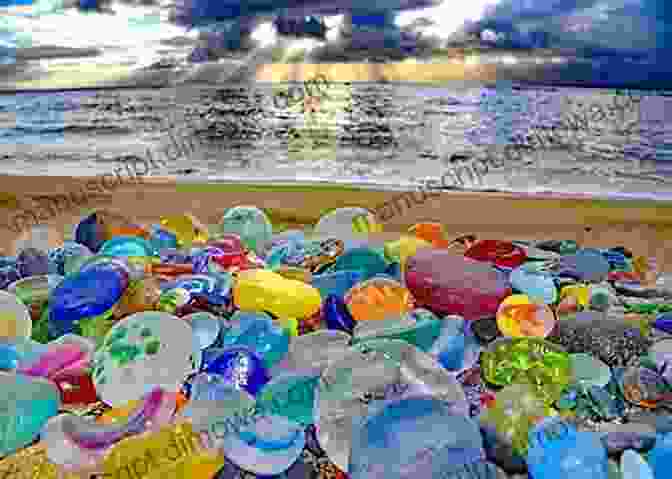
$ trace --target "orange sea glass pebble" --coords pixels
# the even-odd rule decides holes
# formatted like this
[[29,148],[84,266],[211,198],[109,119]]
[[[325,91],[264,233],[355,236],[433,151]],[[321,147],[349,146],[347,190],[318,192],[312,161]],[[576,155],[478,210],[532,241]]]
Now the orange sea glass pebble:
[[373,278],[351,288],[345,296],[345,302],[353,318],[357,321],[393,318],[411,311],[414,307],[414,300],[409,290],[396,281],[383,278]]
[[497,325],[504,336],[511,337],[545,337],[549,335],[555,324],[555,319],[552,311],[548,306],[540,304],[533,303],[527,295],[519,294],[509,296],[503,301],[498,309],[496,316]]
[[445,234],[443,226],[441,223],[433,222],[424,222],[422,223],[418,223],[409,228],[409,232],[413,234],[418,238],[428,242],[437,248],[447,248],[451,242],[445,238]]

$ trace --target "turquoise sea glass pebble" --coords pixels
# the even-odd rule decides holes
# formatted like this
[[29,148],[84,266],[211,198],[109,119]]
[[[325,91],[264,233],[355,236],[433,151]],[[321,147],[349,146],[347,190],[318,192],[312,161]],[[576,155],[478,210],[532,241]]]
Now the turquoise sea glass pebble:
[[264,212],[257,207],[249,206],[238,206],[227,210],[223,216],[219,224],[221,233],[231,233],[239,235],[243,243],[257,254],[261,255],[270,242],[272,237],[272,224]]
[[262,388],[257,398],[257,408],[267,414],[283,416],[305,426],[314,424],[314,410],[315,394],[319,379],[319,374],[307,374],[288,372],[276,376]]
[[0,435],[0,456],[10,454],[33,442],[48,419],[57,414],[60,404],[60,393],[56,385],[49,381],[44,379],[17,374],[0,372]]
[[533,268],[524,265],[517,268],[512,271],[509,279],[513,287],[520,292],[529,296],[534,301],[542,302],[545,304],[552,304],[556,302],[557,298],[557,289],[551,276],[534,270]]
[[151,243],[144,239],[139,237],[129,236],[120,236],[107,241],[101,246],[100,254],[105,255],[130,257],[145,257],[152,256],[154,249]]

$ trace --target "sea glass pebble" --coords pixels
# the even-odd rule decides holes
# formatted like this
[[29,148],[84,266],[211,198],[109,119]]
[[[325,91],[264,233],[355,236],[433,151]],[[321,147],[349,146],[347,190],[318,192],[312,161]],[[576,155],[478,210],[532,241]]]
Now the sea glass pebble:
[[340,271],[360,271],[364,280],[369,279],[377,275],[385,274],[389,267],[389,263],[385,258],[384,253],[376,249],[368,247],[356,247],[348,250],[338,257],[332,268],[333,272]]
[[456,255],[447,250],[420,249],[408,262],[405,274],[405,284],[415,299],[418,307],[425,307],[441,315],[457,314],[468,320],[474,320],[494,316],[500,303],[512,292],[504,274],[486,264]]
[[405,341],[415,346],[424,351],[428,352],[441,333],[444,322],[427,310],[425,315],[414,310],[397,318],[392,317],[378,321],[363,321],[356,324],[354,331],[353,345],[370,339],[397,339]]
[[250,348],[262,358],[268,369],[287,354],[289,346],[289,335],[267,315],[262,313],[251,313],[235,312],[229,324],[230,328],[223,334],[222,341],[223,347],[240,346],[245,346]]
[[292,370],[296,371],[317,370],[321,371],[332,361],[348,352],[351,336],[343,331],[329,330],[318,330],[318,331],[302,335],[292,338],[290,343],[288,352],[285,358],[277,364],[273,371],[273,375],[276,376],[276,370]]
[[232,233],[238,235],[245,246],[251,249],[260,255],[264,252],[272,237],[272,224],[264,212],[258,208],[253,206],[237,206],[226,210],[219,224],[221,233]]
[[333,295],[343,297],[348,290],[364,279],[364,274],[359,271],[352,271],[342,270],[331,273],[326,273],[312,276],[311,284],[320,291],[321,296],[325,298],[329,295]]
[[279,415],[306,426],[314,423],[315,396],[316,390],[319,380],[319,373],[311,374],[296,372],[286,372],[273,377],[261,390],[257,398],[257,408],[261,410],[266,414]]
[[549,413],[549,409],[530,384],[513,384],[506,386],[497,392],[495,400],[479,417],[479,421],[485,428],[490,427],[494,428],[494,434],[500,444],[510,448],[515,454],[525,457],[529,444],[528,439],[530,430],[534,424]]
[[442,401],[429,397],[413,397],[393,401],[370,413],[353,431],[351,455],[349,460],[348,473],[353,479],[362,478],[398,479],[424,477],[428,478],[449,477],[466,466],[483,459],[484,455],[481,435],[477,424],[468,417],[453,414],[448,406]]
[[49,273],[63,276],[66,274],[65,269],[66,262],[76,258],[89,257],[94,254],[84,245],[71,241],[67,241],[61,246],[53,249],[49,251]]
[[270,379],[267,369],[263,361],[254,351],[249,348],[241,346],[234,346],[225,348],[213,348],[206,351],[203,357],[203,371],[223,376],[226,382],[235,388],[244,390],[255,396],[258,392]]
[[414,301],[410,292],[396,281],[383,278],[373,278],[356,285],[346,293],[344,300],[353,318],[358,321],[381,320],[410,312],[414,306]]
[[178,386],[191,370],[191,357],[193,348],[191,340],[193,333],[188,323],[167,313],[157,312],[142,312],[128,316],[114,325],[107,334],[102,345],[95,353],[93,365],[93,378],[101,400],[112,406],[120,406],[129,401],[138,399],[156,387],[160,387],[170,392],[178,391]]
[[96,269],[92,269],[69,276],[62,281],[53,291],[50,298],[49,307],[50,312],[49,321],[49,329],[51,334],[57,337],[66,333],[75,333],[94,338],[99,338],[107,332],[96,328],[98,322],[97,318],[104,318],[112,314],[112,308],[120,299],[124,291],[124,277],[116,271],[109,269]]
[[160,226],[156,225],[152,228],[151,236],[149,240],[150,243],[156,252],[166,248],[178,248],[178,241],[177,236],[173,233],[167,230],[163,229]]
[[22,277],[45,275],[49,273],[49,262],[47,253],[44,252],[38,249],[29,247],[21,250],[16,258],[16,264]]
[[488,382],[496,385],[503,386],[514,383],[526,383],[534,386],[538,394],[548,402],[556,401],[570,381],[572,373],[570,357],[562,347],[538,338],[523,337],[519,338],[502,338],[491,343],[481,357],[481,368],[483,376]]
[[533,270],[522,265],[512,271],[509,279],[513,288],[528,296],[534,301],[538,301],[547,304],[554,304],[558,296],[556,287],[552,277],[548,275]]
[[509,242],[497,240],[479,240],[469,247],[464,254],[466,257],[481,261],[493,263],[494,265],[507,268],[516,268],[525,262],[527,258],[523,249]]
[[203,243],[207,242],[209,237],[207,227],[200,222],[196,217],[190,214],[183,214],[172,216],[165,216],[160,219],[161,228],[174,235],[178,246],[181,247],[189,247],[196,243]]
[[608,479],[608,459],[607,452],[598,435],[587,432],[579,432],[568,422],[556,417],[547,418],[536,424],[530,432],[530,446],[526,460],[528,465],[530,479],[561,479],[569,477],[592,479]]
[[555,318],[551,309],[546,305],[533,303],[528,296],[519,294],[507,297],[501,304],[498,309],[496,317],[498,326],[503,335],[510,337],[532,336],[539,337],[545,337],[549,335],[555,324]]
[[49,275],[33,276],[26,277],[15,282],[7,286],[6,290],[10,293],[15,294],[24,304],[29,305],[46,301],[53,290],[63,279],[63,276],[52,274]]
[[622,453],[620,464],[620,468],[623,479],[654,479],[653,471],[640,454],[632,450],[627,450]]
[[145,239],[133,236],[122,237],[113,238],[105,242],[101,247],[100,254],[104,255],[128,257],[129,256],[141,257],[150,256],[153,254],[153,246]]
[[30,338],[32,330],[32,321],[29,310],[23,302],[14,294],[4,291],[0,291],[0,339]]
[[468,322],[458,316],[449,316],[439,320],[441,328],[439,337],[433,342],[431,348],[427,351],[431,356],[436,358],[441,365],[448,371],[458,374],[474,366],[478,360],[481,350],[481,346],[472,328],[473,322]]
[[0,422],[0,456],[10,454],[31,443],[38,435],[41,429],[48,419],[57,414],[60,404],[60,395],[56,386],[51,382],[45,379],[10,373],[0,372]]
[[244,470],[265,476],[281,474],[292,466],[299,458],[305,445],[305,434],[303,429],[299,424],[281,416],[265,415],[260,417],[249,425],[245,425],[237,434],[229,434],[223,439],[222,451],[225,457]]
[[375,217],[369,210],[362,208],[349,208],[340,208],[330,212],[320,218],[314,229],[314,234],[318,235],[333,236],[346,239],[352,238],[358,235],[381,232],[382,227]]
[[573,382],[587,389],[592,386],[605,387],[611,379],[611,370],[604,362],[587,353],[570,354],[571,365],[573,374]]
[[328,328],[332,330],[337,330],[344,331],[348,333],[352,333],[355,327],[356,323],[342,298],[336,295],[329,295],[325,297],[322,309],[326,322]]
[[240,310],[250,312],[269,312],[277,317],[288,318],[303,318],[312,316],[319,311],[321,304],[321,297],[317,289],[300,281],[289,280],[274,272],[268,270],[254,269],[240,272],[233,287],[233,301]]
[[345,355],[329,364],[322,374],[317,393],[317,427],[319,443],[334,464],[344,471],[348,469],[353,429],[353,419],[362,418],[368,413],[369,401],[375,399],[379,401],[402,397],[414,391],[446,401],[455,410],[463,411],[466,405],[464,393],[456,380],[431,357],[409,344],[398,340],[371,340],[360,344]]
[[588,249],[582,249],[571,255],[563,256],[560,260],[560,274],[571,276],[583,281],[594,282],[600,282],[606,279],[610,269],[609,263],[598,250]]

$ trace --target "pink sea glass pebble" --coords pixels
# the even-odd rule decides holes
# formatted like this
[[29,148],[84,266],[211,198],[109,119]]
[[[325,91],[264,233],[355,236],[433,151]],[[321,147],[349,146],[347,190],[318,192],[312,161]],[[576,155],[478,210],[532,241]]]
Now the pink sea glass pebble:
[[417,307],[425,307],[438,314],[446,315],[457,314],[468,320],[475,320],[495,316],[498,306],[512,291],[504,274],[487,264],[454,254],[447,250],[431,249],[420,249],[420,250],[408,260],[405,275],[406,285],[416,300]]

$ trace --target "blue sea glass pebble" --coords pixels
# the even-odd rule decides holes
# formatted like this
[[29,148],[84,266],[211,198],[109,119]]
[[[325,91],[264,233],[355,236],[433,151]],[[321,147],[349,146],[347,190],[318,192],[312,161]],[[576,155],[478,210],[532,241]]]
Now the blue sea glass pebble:
[[233,315],[229,324],[230,328],[223,334],[222,341],[223,347],[244,346],[249,348],[262,358],[266,367],[270,368],[287,354],[289,347],[289,337],[286,331],[278,325],[267,315],[263,313],[247,313],[238,311]]
[[178,245],[177,236],[171,232],[167,231],[163,229],[158,225],[154,225],[152,229],[151,234],[149,241],[151,245],[154,249],[157,252],[165,248],[177,248]]
[[571,255],[563,256],[560,260],[560,274],[574,277],[582,281],[595,282],[600,282],[606,279],[610,270],[609,262],[604,257],[599,250],[587,249],[582,249]]
[[545,304],[554,304],[557,298],[557,290],[552,277],[548,275],[533,270],[523,265],[512,271],[509,279],[513,287],[520,292],[529,296],[534,301],[539,301]]
[[10,373],[0,372],[0,436],[0,456],[10,454],[31,443],[37,438],[42,428],[49,418],[57,414],[60,404],[60,392],[54,383],[45,379]]
[[312,281],[312,285],[319,290],[322,297],[326,297],[332,295],[342,297],[356,284],[363,281],[365,276],[363,272],[355,270],[351,271],[346,270],[342,270],[331,273],[326,273],[317,275],[313,275]]
[[653,327],[659,330],[667,333],[672,335],[672,312],[667,312],[658,314],[653,324]]
[[57,337],[67,333],[81,333],[81,323],[78,330],[77,325],[86,319],[96,317],[108,312],[120,299],[124,291],[124,278],[119,272],[108,269],[91,269],[65,278],[52,292],[50,303],[49,330],[52,335]]
[[531,479],[565,479],[569,477],[576,479],[608,479],[608,463],[607,451],[597,434],[589,432],[577,432],[574,426],[556,417],[551,417],[543,420],[535,425],[529,432],[529,447],[526,460]]
[[625,450],[621,456],[620,467],[623,479],[654,479],[653,472],[650,467],[642,457],[642,456],[632,450]]
[[473,366],[478,360],[482,348],[478,339],[471,329],[471,323],[458,316],[454,317],[449,316],[440,321],[440,335],[433,344],[429,352],[431,356],[436,358],[443,367],[447,370],[455,373],[459,373]]
[[95,212],[79,220],[73,231],[73,238],[76,242],[87,246],[92,252],[97,253],[104,242],[102,229],[99,225],[97,215]]
[[656,479],[666,478],[672,468],[672,433],[667,432],[666,434],[659,433],[654,448],[647,454],[648,462]]
[[289,469],[300,457],[305,445],[305,431],[299,424],[281,416],[260,416],[239,429],[237,434],[229,434],[224,438],[221,449],[225,457],[242,469],[261,475],[267,476],[280,474]]
[[203,369],[205,372],[218,374],[224,377],[227,382],[237,389],[245,390],[254,396],[270,379],[263,361],[255,352],[248,348],[237,346],[228,348],[213,348],[205,351],[203,359]]
[[391,401],[370,413],[365,419],[354,426],[350,459],[347,472],[352,479],[376,478],[383,479],[421,478],[435,479],[449,477],[467,465],[484,459],[483,441],[477,424],[468,417],[453,414],[447,404],[438,399],[420,396]]
[[352,317],[342,297],[334,295],[329,295],[325,297],[323,305],[323,311],[328,329],[333,330],[340,330],[352,334],[355,327],[355,321]]

